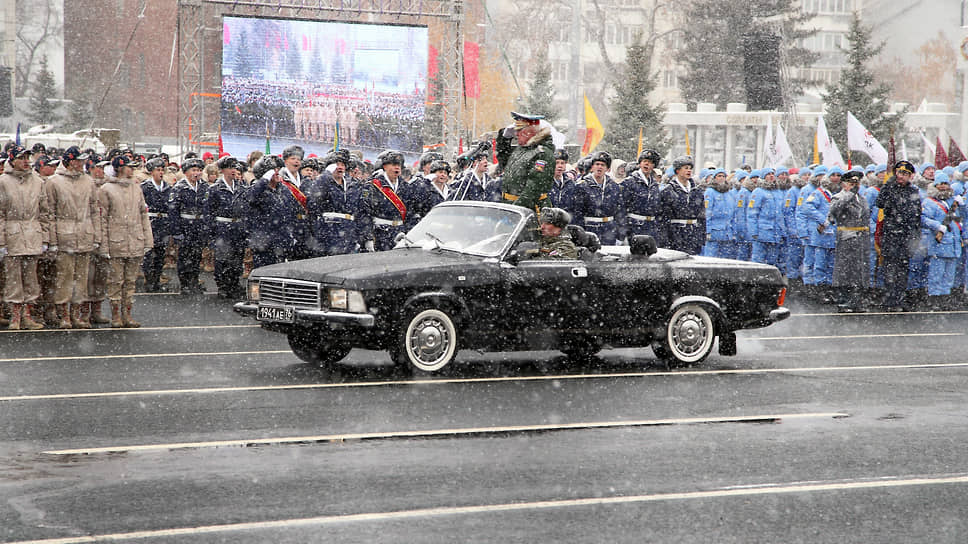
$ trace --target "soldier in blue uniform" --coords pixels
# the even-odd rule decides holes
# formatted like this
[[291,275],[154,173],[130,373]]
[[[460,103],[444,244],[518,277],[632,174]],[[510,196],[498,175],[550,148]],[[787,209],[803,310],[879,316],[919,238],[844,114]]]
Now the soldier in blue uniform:
[[591,155],[591,172],[582,177],[576,186],[574,199],[573,222],[578,225],[583,226],[586,231],[596,234],[603,245],[615,245],[619,240],[624,238],[625,213],[623,206],[621,186],[605,172],[610,168],[612,159],[608,152],[600,151]]
[[704,195],[692,178],[693,160],[691,156],[683,156],[676,159],[673,163],[674,176],[660,192],[661,211],[660,212],[661,222],[668,226],[668,242],[667,247],[694,255],[700,254],[705,238]]
[[928,275],[927,292],[929,309],[936,310],[952,309],[952,303],[949,299],[955,276],[957,264],[961,257],[963,237],[961,219],[957,209],[960,203],[956,202],[950,186],[948,175],[944,171],[935,173],[932,185],[929,189],[927,198],[922,201],[921,224],[921,243],[926,248]]
[[626,229],[628,238],[635,235],[651,235],[655,240],[658,247],[665,247],[667,243],[667,226],[661,222],[661,180],[656,170],[662,157],[656,150],[646,149],[641,152],[638,157],[638,169],[634,170],[621,184],[626,222]]
[[842,170],[837,167],[832,167],[823,185],[807,198],[803,204],[804,214],[810,234],[809,244],[814,247],[813,279],[820,290],[819,296],[826,302],[832,302],[834,298],[829,290],[833,280],[833,271],[836,242],[836,230],[832,228],[827,219],[831,202],[834,194],[840,190]]
[[721,169],[714,169],[711,184],[705,191],[706,239],[703,254],[711,257],[732,258],[731,251],[731,242],[733,237],[732,222],[736,202],[734,194],[730,192],[725,171]]
[[819,165],[812,172],[812,177],[808,169],[806,176],[807,182],[801,189],[798,198],[796,215],[797,231],[803,249],[802,268],[802,279],[806,291],[811,290],[816,284],[813,272],[815,257],[815,246],[810,244],[811,229],[806,214],[804,203],[817,189],[827,172],[827,167]]
[[249,244],[253,257],[253,268],[283,262],[291,258],[295,240],[294,228],[297,221],[296,215],[301,213],[302,208],[282,181],[280,170],[284,168],[282,160],[278,156],[267,155],[258,160],[253,167],[253,173],[256,178],[244,195],[247,208],[245,227],[249,235]]
[[487,171],[489,156],[485,153],[477,152],[469,156],[470,164],[468,169],[464,171],[462,177],[455,177],[452,190],[449,194],[448,200],[471,200],[495,202],[500,202],[502,197],[501,186],[501,181],[490,176]]
[[577,180],[576,172],[567,170],[569,155],[565,149],[557,149],[554,154],[555,160],[555,167],[554,171],[553,184],[549,194],[550,199],[554,206],[570,212],[574,208],[575,188],[575,184]]
[[757,188],[753,190],[749,201],[747,213],[747,227],[752,243],[751,261],[777,266],[779,255],[779,245],[783,237],[781,229],[784,224],[781,202],[777,200],[775,174],[772,168],[765,168],[760,171],[762,176]]
[[360,215],[358,219],[361,244],[367,251],[383,251],[394,248],[396,234],[407,231],[419,221],[422,192],[417,184],[404,183],[400,175],[404,160],[402,154],[396,151],[388,151],[381,154],[382,169],[376,172],[373,178],[364,184],[362,190]]
[[214,277],[218,290],[218,296],[222,298],[241,298],[244,294],[240,281],[243,270],[243,262],[247,238],[243,222],[244,218],[243,195],[245,189],[241,184],[240,161],[230,156],[219,158],[217,164],[221,174],[216,183],[208,188],[203,208],[203,217],[208,229],[212,236],[214,264]]
[[142,265],[145,280],[144,285],[147,292],[162,292],[160,281],[162,275],[166,252],[171,236],[168,203],[172,189],[163,178],[167,164],[164,159],[159,157],[147,161],[145,168],[150,177],[141,183],[141,187],[148,211],[148,215],[151,225],[154,240],[152,249],[146,253]]
[[868,177],[868,187],[860,189],[860,193],[867,203],[870,213],[869,228],[870,236],[869,265],[870,287],[877,289],[883,287],[883,278],[879,271],[878,261],[879,257],[874,236],[879,218],[880,210],[876,205],[876,201],[884,182],[884,174],[886,171],[886,164],[879,164],[874,167],[873,175]]
[[169,197],[168,211],[173,242],[178,247],[177,270],[181,294],[198,294],[204,291],[199,282],[199,271],[202,251],[208,242],[209,233],[203,220],[203,206],[208,186],[200,181],[205,164],[201,159],[193,158],[182,162],[182,171],[185,176],[173,187]]
[[[800,170],[796,176],[790,176],[790,186],[786,191],[784,197],[784,207],[786,247],[786,274],[789,279],[799,282],[802,276],[803,247],[797,230],[796,213],[800,190],[805,183],[804,170]],[[805,176],[809,176],[809,170],[805,168],[806,172]]]
[[435,206],[440,203],[451,199],[451,189],[449,185],[450,180],[451,168],[447,161],[439,160],[431,164],[429,168],[430,176],[421,181],[423,195],[420,210],[421,215],[425,215]]
[[347,150],[340,149],[325,157],[322,172],[316,179],[304,184],[311,229],[310,248],[313,256],[335,255],[353,253],[359,250],[359,237],[357,219],[359,213],[361,192],[361,184],[348,175],[347,169],[353,162]]
[[734,174],[732,191],[735,202],[732,223],[732,233],[733,243],[732,258],[745,261],[749,260],[751,252],[751,244],[747,238],[747,207],[750,195],[754,187],[750,188],[749,172],[739,168]]

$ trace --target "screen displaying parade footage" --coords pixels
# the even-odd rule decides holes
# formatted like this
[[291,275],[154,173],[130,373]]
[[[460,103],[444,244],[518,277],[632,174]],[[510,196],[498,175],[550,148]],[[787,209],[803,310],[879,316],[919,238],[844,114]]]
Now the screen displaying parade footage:
[[223,39],[221,109],[221,134],[224,151],[243,157],[252,150],[265,150],[267,139],[272,153],[278,153],[293,142],[303,146],[307,152],[321,155],[332,148],[337,140],[341,148],[360,149],[368,158],[387,148],[413,153],[421,151],[420,128],[423,121],[427,82],[428,38],[426,27],[384,25],[239,17],[223,17]]

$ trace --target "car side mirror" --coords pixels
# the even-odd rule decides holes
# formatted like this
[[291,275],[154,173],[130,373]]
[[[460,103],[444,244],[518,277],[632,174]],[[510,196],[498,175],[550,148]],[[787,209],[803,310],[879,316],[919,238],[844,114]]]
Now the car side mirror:
[[657,252],[657,245],[655,239],[649,235],[633,235],[630,241],[630,254],[635,255],[649,257]]
[[540,244],[536,242],[524,241],[519,243],[508,253],[507,261],[513,265],[515,265],[522,261],[533,258],[540,253]]

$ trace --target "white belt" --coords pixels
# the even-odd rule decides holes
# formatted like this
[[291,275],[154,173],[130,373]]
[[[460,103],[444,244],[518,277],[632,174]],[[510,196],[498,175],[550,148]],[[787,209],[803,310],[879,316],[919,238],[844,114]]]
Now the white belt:
[[389,226],[399,226],[403,225],[403,220],[389,220],[375,217],[373,220],[374,224],[378,225]]
[[238,222],[240,220],[236,218],[222,217],[215,217],[215,221],[217,222],[230,223]]
[[614,221],[614,216],[608,216],[606,217],[585,217],[585,223],[605,223]]
[[640,221],[655,221],[656,217],[654,216],[646,216],[632,213],[628,213],[627,216],[629,218]]
[[699,220],[697,219],[671,219],[670,222],[671,223],[683,225],[690,225],[697,224]]
[[352,221],[355,220],[355,216],[351,214],[346,214],[334,212],[325,212],[321,215],[326,219],[343,219]]
[[201,214],[180,214],[180,217],[184,219],[191,220],[197,220],[201,218]]
[[147,216],[150,218],[156,218],[161,217],[164,215],[168,215],[158,212],[147,212]]

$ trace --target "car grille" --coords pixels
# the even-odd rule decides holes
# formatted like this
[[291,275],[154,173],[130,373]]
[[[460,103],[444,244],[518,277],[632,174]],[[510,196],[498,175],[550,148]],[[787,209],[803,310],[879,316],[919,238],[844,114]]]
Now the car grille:
[[292,306],[296,308],[318,310],[320,309],[320,284],[306,281],[270,278],[263,278],[259,280],[260,302],[275,305]]

